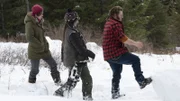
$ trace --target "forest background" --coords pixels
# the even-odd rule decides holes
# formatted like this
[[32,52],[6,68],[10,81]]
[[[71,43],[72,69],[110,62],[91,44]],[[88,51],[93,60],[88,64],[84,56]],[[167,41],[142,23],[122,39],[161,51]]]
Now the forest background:
[[[124,15],[123,24],[124,22],[125,32],[127,36],[135,40],[139,40],[144,42],[144,48],[141,52],[171,53],[176,51],[176,47],[180,47],[180,0],[0,0],[0,41],[9,42],[9,41],[20,42],[26,42],[25,37],[24,18],[27,12],[31,11],[31,7],[35,4],[41,4],[44,8],[44,14],[46,35],[53,39],[63,40],[62,38],[64,27],[64,15],[69,8],[77,11],[81,19],[79,28],[80,28],[85,37],[87,42],[94,42],[101,46],[102,37],[102,33],[104,24],[108,16],[109,9],[113,7],[118,5],[123,7]],[[129,47],[132,52],[137,50]]]

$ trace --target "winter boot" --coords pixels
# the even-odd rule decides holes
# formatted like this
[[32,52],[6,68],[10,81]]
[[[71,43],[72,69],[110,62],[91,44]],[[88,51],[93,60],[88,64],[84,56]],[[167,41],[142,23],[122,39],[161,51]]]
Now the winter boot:
[[93,101],[93,100],[92,96],[83,96],[83,100],[88,101]]
[[149,78],[145,78],[144,81],[140,82],[139,81],[140,89],[143,89],[144,88],[152,82],[152,78],[150,76]]
[[64,92],[66,89],[62,87],[61,86],[58,90],[57,89],[53,95],[58,96],[64,97]]
[[55,85],[60,86],[61,85],[61,81],[59,73],[51,73],[52,78],[55,84]]
[[88,101],[93,101],[92,94],[90,93],[84,92],[82,93],[83,95],[83,100]]
[[64,93],[68,93],[69,94],[75,86],[76,86],[77,82],[72,80],[72,79],[69,78],[68,81],[57,90],[56,90],[54,94],[55,96],[59,96],[64,97]]
[[119,99],[117,98],[121,97],[119,92],[114,92],[116,93],[112,93],[112,99]]
[[28,82],[31,83],[36,83],[36,78],[29,78]]

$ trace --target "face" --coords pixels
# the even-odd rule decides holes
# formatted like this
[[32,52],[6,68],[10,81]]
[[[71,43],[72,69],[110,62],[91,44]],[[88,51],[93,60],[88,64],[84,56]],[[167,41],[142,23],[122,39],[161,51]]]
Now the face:
[[119,14],[116,15],[116,19],[120,21],[122,21],[123,17],[123,11],[119,11]]
[[76,20],[74,23],[74,25],[76,28],[79,22],[79,20]]
[[43,13],[42,13],[38,16],[36,17],[41,20],[43,17]]

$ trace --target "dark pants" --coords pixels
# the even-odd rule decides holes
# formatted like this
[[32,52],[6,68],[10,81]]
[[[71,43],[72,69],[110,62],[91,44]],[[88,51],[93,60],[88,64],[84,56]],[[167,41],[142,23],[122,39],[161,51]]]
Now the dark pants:
[[[57,83],[60,79],[59,71],[57,69],[57,64],[53,58],[51,57],[47,57],[49,58],[43,58],[43,59],[50,67],[51,75],[55,83]],[[40,60],[32,60],[31,58],[30,62],[31,60],[31,70],[29,75],[29,79],[36,79],[36,76],[39,72],[39,66]]]
[[107,60],[107,61],[110,65],[113,72],[112,85],[112,93],[120,92],[119,91],[119,85],[121,77],[122,68],[123,66],[121,65],[125,64],[128,65],[132,65],[132,66],[134,73],[135,78],[137,82],[142,82],[144,79],[144,77],[142,73],[144,73],[141,70],[140,64],[140,60],[139,57],[128,52],[118,57],[111,59]]
[[82,81],[82,89],[83,97],[89,96],[87,97],[92,97],[92,78],[90,74],[89,70],[87,66],[87,63],[77,63],[78,68],[78,72],[79,71],[81,72],[79,73]]
[[[87,66],[87,63],[76,63],[75,67],[70,68],[69,76],[67,82],[63,85],[57,90],[54,92],[59,95],[64,96],[63,93],[65,91],[70,91],[75,88],[76,85],[79,80],[79,76],[81,78],[82,82],[82,89],[83,99],[84,97],[91,98],[92,98],[92,78],[90,74],[89,70]],[[78,78],[76,74],[76,72],[78,74]],[[71,76],[74,75],[74,77]],[[78,71],[75,71],[76,70]]]

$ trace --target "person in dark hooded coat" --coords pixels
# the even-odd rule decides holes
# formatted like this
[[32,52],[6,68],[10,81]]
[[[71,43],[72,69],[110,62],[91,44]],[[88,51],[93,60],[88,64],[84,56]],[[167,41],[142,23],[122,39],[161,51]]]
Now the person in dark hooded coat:
[[88,50],[85,44],[85,42],[81,32],[78,30],[77,26],[79,22],[80,19],[77,13],[78,12],[73,11],[69,9],[65,15],[64,19],[65,19],[66,24],[65,26],[63,39],[62,46],[62,61],[64,65],[65,66],[69,68],[69,77],[66,83],[63,85],[57,90],[56,90],[54,95],[61,96],[63,97],[65,92],[68,92],[72,90],[76,85],[79,80],[79,76],[81,78],[82,82],[82,88],[83,100],[92,100],[92,78],[90,74],[89,70],[87,66],[87,62],[89,61],[89,57],[93,59],[95,58],[95,54],[92,51]]

